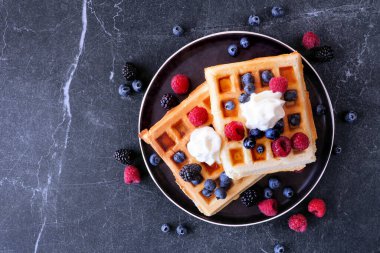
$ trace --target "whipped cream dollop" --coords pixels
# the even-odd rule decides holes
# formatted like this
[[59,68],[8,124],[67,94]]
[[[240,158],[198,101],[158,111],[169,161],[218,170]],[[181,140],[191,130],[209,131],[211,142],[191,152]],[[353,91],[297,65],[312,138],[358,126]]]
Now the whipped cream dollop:
[[272,91],[265,91],[255,94],[256,93],[251,94],[249,101],[240,105],[242,115],[246,120],[246,127],[250,129],[254,129],[256,128],[262,131],[264,131],[270,128],[274,127],[278,120],[279,120],[285,116],[285,112],[283,108],[285,101],[281,99],[282,93],[278,92],[273,93]]
[[220,160],[221,138],[215,131],[212,127],[205,126],[205,127],[196,128],[190,135],[190,140],[187,145],[187,148],[189,152],[197,161],[206,163],[210,166],[216,162],[221,164]]

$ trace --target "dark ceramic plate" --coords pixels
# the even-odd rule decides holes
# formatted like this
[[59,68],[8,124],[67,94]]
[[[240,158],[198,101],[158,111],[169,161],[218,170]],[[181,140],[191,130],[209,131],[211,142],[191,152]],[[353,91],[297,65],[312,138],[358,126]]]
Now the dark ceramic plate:
[[[156,184],[169,200],[183,210],[197,218],[214,224],[230,226],[239,226],[252,225],[273,219],[282,215],[296,206],[313,190],[323,174],[329,159],[333,142],[334,132],[334,121],[330,99],[323,83],[315,70],[307,61],[303,59],[305,79],[313,108],[320,102],[327,106],[327,113],[323,116],[313,115],[318,134],[317,147],[317,161],[309,165],[300,173],[288,172],[273,174],[280,179],[283,185],[291,186],[296,192],[295,196],[289,200],[284,198],[280,190],[274,192],[279,204],[279,214],[274,217],[266,217],[260,213],[257,207],[246,208],[238,201],[234,201],[228,206],[214,216],[208,217],[199,212],[191,200],[187,198],[177,185],[169,168],[163,162],[157,167],[151,168],[148,159],[153,150],[151,147],[140,140],[140,144],[145,163],[152,178]],[[164,116],[165,112],[160,106],[160,99],[164,93],[171,93],[170,82],[172,76],[178,73],[183,73],[190,77],[192,90],[204,81],[204,67],[247,60],[258,57],[279,55],[296,51],[287,45],[273,38],[260,34],[248,32],[222,32],[201,38],[185,46],[172,55],[161,67],[153,78],[146,92],[141,106],[139,122],[139,131],[149,128]],[[238,43],[242,36],[248,37],[252,45],[248,50],[240,50],[240,54],[234,58],[228,55],[227,48],[231,43]],[[268,185],[268,175],[256,184],[262,188]],[[181,100],[187,97],[182,95]]]

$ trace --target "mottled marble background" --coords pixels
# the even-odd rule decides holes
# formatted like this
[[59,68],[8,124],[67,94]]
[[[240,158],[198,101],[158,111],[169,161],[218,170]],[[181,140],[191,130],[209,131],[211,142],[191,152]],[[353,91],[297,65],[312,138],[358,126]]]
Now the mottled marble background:
[[[141,1],[119,0],[115,1],[45,0],[0,0],[0,252],[248,252],[272,252],[274,243],[279,241],[287,245],[290,252],[380,252],[380,204],[379,129],[380,125],[379,58],[379,32],[380,2],[375,0],[350,1],[242,1]],[[296,48],[300,48],[299,43],[303,32],[310,30],[320,34],[322,41],[336,49],[336,58],[330,63],[314,65],[327,85],[336,113],[336,142],[342,146],[343,154],[333,157],[324,176],[312,194],[327,200],[328,212],[324,219],[311,221],[308,233],[296,234],[288,229],[286,223],[287,216],[268,223],[246,228],[228,228],[207,224],[187,215],[168,201],[145,172],[142,184],[135,186],[124,186],[121,166],[113,160],[112,154],[116,148],[128,147],[138,150],[137,127],[138,112],[142,95],[135,95],[131,100],[121,100],[117,92],[118,85],[122,82],[121,67],[126,60],[135,62],[143,72],[143,80],[146,84],[166,58],[183,45],[204,35],[227,30],[250,30],[273,36]],[[188,236],[179,238],[175,233],[163,234],[159,231],[160,224],[165,222],[175,223],[186,222],[192,230]],[[349,109],[357,110],[359,121],[352,126],[341,121],[340,113]],[[270,18],[269,11],[273,4],[283,4],[288,10],[286,17],[279,19]],[[262,25],[256,29],[246,25],[247,17],[253,13],[262,16]],[[171,27],[178,23],[187,29],[185,37],[176,38],[171,35]],[[305,204],[295,209],[301,210]]]

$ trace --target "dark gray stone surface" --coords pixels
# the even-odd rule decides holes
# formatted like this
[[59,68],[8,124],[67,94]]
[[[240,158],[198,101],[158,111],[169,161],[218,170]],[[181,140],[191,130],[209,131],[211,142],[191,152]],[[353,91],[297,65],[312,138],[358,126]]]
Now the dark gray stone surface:
[[[0,252],[239,252],[272,252],[273,246],[278,241],[287,245],[290,252],[380,252],[379,153],[380,102],[379,79],[379,27],[380,1],[307,1],[131,1],[127,0],[107,1],[37,1],[1,0],[0,5],[0,130]],[[297,234],[287,229],[287,215],[274,221],[252,227],[240,228],[228,228],[207,224],[189,216],[169,202],[160,192],[145,171],[142,184],[135,186],[123,185],[122,168],[111,156],[115,149],[126,146],[138,150],[137,125],[138,113],[142,95],[135,95],[131,100],[121,100],[117,93],[118,84],[123,80],[120,69],[126,60],[135,61],[143,72],[143,79],[146,84],[166,58],[183,45],[204,35],[227,30],[249,30],[271,35],[300,50],[300,38],[305,31],[312,30],[319,34],[323,43],[334,46],[337,57],[330,63],[314,65],[324,80],[330,93],[336,113],[336,142],[342,146],[343,154],[332,158],[324,177],[311,195],[325,198],[329,207],[326,217],[320,220],[312,219],[306,234]],[[192,230],[188,236],[180,238],[173,234],[162,234],[159,229],[164,221],[174,225],[184,221]],[[359,115],[359,121],[352,126],[341,121],[340,114],[347,109],[355,109]],[[274,19],[269,16],[270,6],[281,3],[288,8],[286,18]],[[254,29],[246,25],[246,19],[252,12],[262,16],[262,25]],[[183,25],[187,31],[184,37],[176,38],[171,35],[171,27],[177,23]],[[306,204],[302,203],[294,212],[304,210]]]

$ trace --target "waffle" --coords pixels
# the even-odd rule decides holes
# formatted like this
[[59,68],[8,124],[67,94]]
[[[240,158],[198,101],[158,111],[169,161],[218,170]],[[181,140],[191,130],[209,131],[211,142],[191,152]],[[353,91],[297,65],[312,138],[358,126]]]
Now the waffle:
[[[196,106],[202,106],[209,112],[209,120],[203,125],[207,126],[212,124],[213,118],[211,114],[208,84],[204,83],[199,86],[179,105],[168,112],[164,117],[148,130],[148,129],[143,130],[138,136],[152,146],[159,156],[164,160],[166,164],[172,172],[178,185],[182,190],[194,203],[200,211],[207,216],[211,216],[221,210],[231,202],[239,197],[240,193],[247,189],[259,180],[263,176],[259,175],[255,175],[238,180],[232,180],[231,186],[228,190],[226,199],[221,199],[217,200],[214,195],[208,198],[202,195],[203,182],[195,187],[192,183],[186,182],[179,176],[179,172],[183,165],[191,163],[197,163],[201,165],[202,169],[201,174],[204,179],[212,179],[218,182],[219,175],[224,171],[222,166],[215,163],[211,167],[204,163],[198,163],[189,153],[186,146],[190,138],[190,134],[195,128],[188,119],[187,114]],[[174,162],[173,155],[178,151],[183,151],[186,155],[186,160],[180,164]]]
[[[222,137],[223,146],[221,152],[221,161],[226,172],[229,177],[236,179],[254,174],[267,174],[282,171],[287,171],[298,170],[307,164],[316,161],[315,157],[316,147],[315,143],[317,136],[313,119],[309,95],[307,91],[303,76],[303,67],[301,57],[299,53],[293,53],[270,57],[257,58],[249,61],[241,62],[210,67],[205,69],[205,75],[210,91],[210,96],[213,119],[213,125],[215,129]],[[274,157],[271,148],[271,140],[264,137],[257,140],[257,144],[261,144],[265,146],[265,152],[261,155],[254,149],[250,150],[243,147],[243,141],[229,141],[224,133],[224,129],[225,125],[232,121],[246,122],[241,113],[238,98],[242,92],[240,80],[242,75],[249,72],[254,76],[256,93],[269,89],[269,85],[261,80],[261,72],[265,70],[271,70],[274,76],[285,76],[288,80],[288,90],[297,90],[297,100],[293,102],[286,102],[284,106],[285,115],[284,120],[285,126],[283,136],[291,137],[295,132],[303,132],[309,137],[310,143],[309,147],[303,151],[293,151],[286,157],[280,158]],[[298,127],[289,126],[288,117],[292,114],[300,114],[301,122]],[[232,99],[237,105],[234,110],[230,111],[224,109],[224,103]]]

